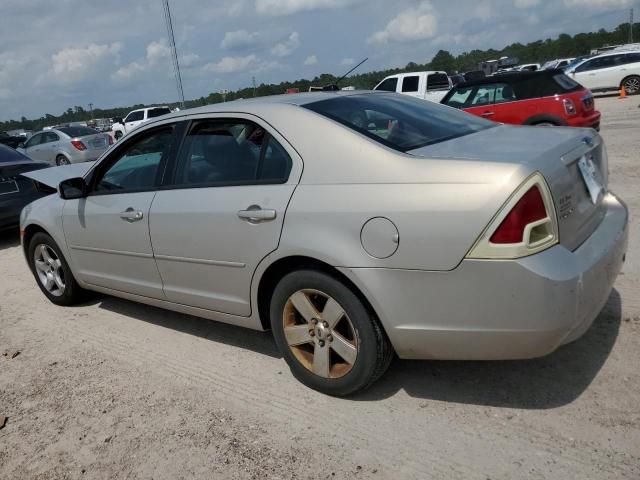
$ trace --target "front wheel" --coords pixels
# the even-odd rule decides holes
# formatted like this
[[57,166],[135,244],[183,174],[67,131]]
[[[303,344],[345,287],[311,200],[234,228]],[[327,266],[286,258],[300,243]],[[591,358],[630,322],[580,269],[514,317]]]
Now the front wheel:
[[77,283],[67,263],[55,241],[47,233],[39,232],[34,235],[29,244],[28,251],[29,264],[38,285],[41,290],[52,303],[63,306],[69,306],[80,302],[83,298],[85,292]]
[[624,88],[627,95],[635,95],[640,93],[640,76],[631,76],[624,79],[622,83],[622,87]]
[[392,348],[378,321],[352,290],[339,280],[323,272],[312,270],[299,270],[286,275],[277,285],[273,294],[270,309],[271,324],[276,342],[294,376],[308,387],[330,395],[345,396],[367,388],[386,371],[392,358]]

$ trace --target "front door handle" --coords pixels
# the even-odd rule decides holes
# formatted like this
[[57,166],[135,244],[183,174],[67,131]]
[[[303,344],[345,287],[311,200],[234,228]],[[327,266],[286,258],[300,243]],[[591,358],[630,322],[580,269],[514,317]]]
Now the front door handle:
[[127,222],[132,223],[143,219],[144,215],[142,211],[136,210],[131,207],[130,207],[125,210],[125,211],[120,213],[120,218],[127,221]]
[[482,112],[482,117],[489,117],[494,115],[496,113],[494,112],[488,111],[483,113]]
[[275,210],[271,209],[263,209],[258,205],[251,205],[245,210],[241,210],[237,212],[238,217],[242,219],[247,220],[251,223],[258,223],[260,222],[274,220],[277,215]]

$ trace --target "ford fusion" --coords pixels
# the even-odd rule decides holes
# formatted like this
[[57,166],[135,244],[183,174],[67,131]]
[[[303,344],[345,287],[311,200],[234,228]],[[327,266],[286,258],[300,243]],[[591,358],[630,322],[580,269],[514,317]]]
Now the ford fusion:
[[294,376],[307,386],[332,395],[348,395],[367,387],[384,373],[393,355],[406,359],[522,359],[543,356],[584,334],[606,302],[626,254],[628,212],[623,202],[608,190],[607,153],[601,137],[592,129],[517,127],[497,124],[442,105],[391,93],[357,92],[308,93],[238,101],[179,112],[149,121],[93,162],[26,173],[35,181],[59,191],[28,205],[21,214],[21,235],[25,256],[40,289],[51,302],[65,306],[79,302],[89,290],[253,329],[270,330]]

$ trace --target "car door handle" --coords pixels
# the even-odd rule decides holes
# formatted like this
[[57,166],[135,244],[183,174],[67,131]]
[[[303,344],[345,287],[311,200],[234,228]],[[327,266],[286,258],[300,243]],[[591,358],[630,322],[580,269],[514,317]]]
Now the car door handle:
[[128,207],[125,211],[120,213],[120,218],[127,221],[127,222],[132,223],[143,219],[144,215],[142,211],[136,210],[135,211],[132,207]]
[[247,220],[251,223],[258,223],[260,222],[274,220],[277,215],[275,210],[271,209],[263,209],[257,205],[252,205],[245,210],[241,210],[237,212],[238,217],[242,219]]
[[496,112],[487,111],[489,112],[485,112],[480,115],[484,117],[489,117],[494,115],[495,113]]

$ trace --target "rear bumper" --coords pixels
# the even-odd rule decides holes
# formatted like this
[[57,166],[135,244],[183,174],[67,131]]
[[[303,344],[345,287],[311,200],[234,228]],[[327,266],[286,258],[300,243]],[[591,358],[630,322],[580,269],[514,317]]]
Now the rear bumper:
[[598,111],[594,111],[593,113],[587,116],[571,117],[567,121],[568,126],[577,127],[592,128],[599,132],[600,125],[601,113]]
[[376,310],[397,353],[401,358],[424,359],[486,360],[531,358],[548,354],[561,345],[576,339],[588,329],[606,302],[622,265],[627,247],[627,207],[613,195],[607,195],[608,210],[599,227],[580,247],[572,252],[559,244],[538,254],[516,260],[464,260],[455,270],[444,272],[371,268],[341,270],[358,284]]

